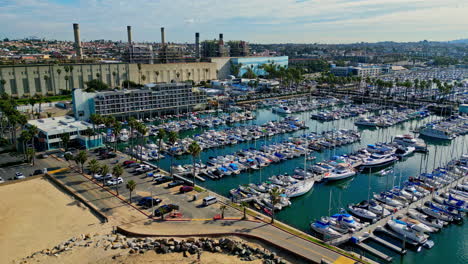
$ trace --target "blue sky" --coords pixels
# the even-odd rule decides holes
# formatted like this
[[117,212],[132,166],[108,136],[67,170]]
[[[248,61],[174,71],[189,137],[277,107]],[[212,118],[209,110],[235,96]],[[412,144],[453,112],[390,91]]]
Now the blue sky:
[[339,43],[388,41],[409,41],[430,40],[439,41],[468,38],[467,24],[468,0],[232,0],[134,0],[130,1],[108,0],[0,0],[0,37],[21,38],[31,36],[44,37],[48,39],[73,40],[72,23],[80,23],[82,40],[105,39],[126,40],[126,25],[132,25],[134,41],[160,41],[160,27],[166,27],[166,41],[183,42],[193,42],[195,32],[200,32],[202,39],[213,39],[223,32],[225,40],[240,39],[255,43]]

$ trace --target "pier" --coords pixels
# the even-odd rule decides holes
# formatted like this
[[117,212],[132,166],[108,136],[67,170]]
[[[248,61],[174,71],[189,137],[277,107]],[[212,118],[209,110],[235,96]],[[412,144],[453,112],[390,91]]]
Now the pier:
[[[372,247],[363,243],[366,239],[371,239],[380,244],[400,254],[406,254],[406,245],[418,246],[418,244],[410,240],[404,238],[400,235],[388,229],[384,228],[388,220],[396,219],[400,216],[405,216],[409,209],[414,209],[428,201],[431,201],[436,192],[441,193],[448,192],[449,189],[455,187],[460,182],[462,182],[468,178],[468,176],[464,176],[462,177],[419,200],[400,210],[365,227],[356,233],[345,235],[339,238],[327,241],[328,244],[337,246],[349,241],[352,241],[358,247],[386,261],[391,261],[392,258]],[[402,241],[402,248],[377,236],[376,234],[380,233],[397,239]]]

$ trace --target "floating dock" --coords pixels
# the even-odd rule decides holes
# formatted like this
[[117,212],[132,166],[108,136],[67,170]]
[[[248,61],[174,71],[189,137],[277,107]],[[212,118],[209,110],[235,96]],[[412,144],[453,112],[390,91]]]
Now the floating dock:
[[392,257],[389,256],[364,243],[363,242],[359,242],[355,244],[355,245],[361,248],[378,257],[386,261],[390,262],[393,260]]
[[373,240],[378,243],[383,245],[388,248],[402,255],[407,253],[407,250],[397,246],[392,243],[389,242],[383,239],[372,234],[368,238]]

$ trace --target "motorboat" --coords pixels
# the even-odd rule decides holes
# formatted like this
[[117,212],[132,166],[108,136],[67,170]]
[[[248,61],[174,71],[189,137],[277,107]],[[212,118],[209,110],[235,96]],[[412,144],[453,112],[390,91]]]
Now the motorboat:
[[390,229],[404,237],[404,238],[409,239],[419,244],[422,244],[426,242],[428,238],[428,236],[421,233],[413,229],[404,222],[403,222],[399,220],[390,220],[386,223],[390,228]]
[[278,106],[272,108],[272,111],[277,113],[286,114],[290,114],[292,113],[289,107],[287,106],[282,105],[278,105]]
[[416,231],[421,232],[427,233],[431,233],[437,231],[437,230],[417,220],[408,217],[404,217],[399,219],[398,220],[403,222]]
[[339,213],[341,214],[335,214],[330,217],[336,221],[336,222],[353,229],[354,230],[359,230],[363,228],[365,226],[356,219],[354,219],[352,215],[344,213]]
[[436,218],[417,211],[413,209],[410,209],[408,212],[409,217],[410,217],[417,220],[426,225],[435,229],[441,229],[445,225],[449,224],[448,223]]
[[405,147],[398,147],[395,152],[395,154],[397,157],[402,158],[406,157],[414,153],[416,149],[415,147],[411,146],[407,146]]
[[325,240],[335,238],[341,237],[341,234],[337,231],[333,229],[330,227],[330,223],[320,221],[316,221],[310,224],[311,228],[311,229],[318,233],[322,234],[323,235]]
[[323,179],[326,180],[330,181],[339,180],[345,179],[353,176],[356,174],[356,170],[349,165],[350,164],[343,163],[339,163],[335,168],[330,171],[325,173]]
[[350,212],[356,216],[364,219],[370,221],[374,221],[378,218],[377,214],[374,213],[368,210],[358,206],[353,205],[349,205],[348,208],[349,212]]
[[380,217],[385,217],[391,214],[391,212],[386,208],[382,205],[376,202],[375,200],[371,199],[369,201],[365,200],[359,203],[357,206],[365,209],[379,216]]
[[364,159],[363,163],[360,167],[367,168],[378,167],[387,165],[395,162],[397,159],[393,153],[382,154],[374,153],[368,158]]

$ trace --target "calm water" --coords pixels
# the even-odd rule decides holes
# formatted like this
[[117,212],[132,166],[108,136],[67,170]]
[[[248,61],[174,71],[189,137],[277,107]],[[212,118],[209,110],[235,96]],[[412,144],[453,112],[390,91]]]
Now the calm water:
[[[388,189],[411,176],[417,176],[420,171],[431,170],[467,150],[468,141],[465,145],[466,136],[457,138],[451,142],[428,140],[429,154],[417,153],[394,165],[394,175],[380,176],[374,173],[359,174],[348,180],[338,182],[316,184],[311,192],[298,198],[293,198],[291,207],[284,209],[277,214],[278,219],[309,233],[309,225],[310,221],[329,214],[337,212],[349,203],[356,203],[368,198],[374,192],[378,192]],[[468,263],[468,243],[466,237],[468,230],[465,225],[453,225],[430,237],[436,244],[431,250],[425,249],[418,253],[410,251],[403,257],[384,248],[376,246],[387,254],[393,257],[393,263],[416,263],[437,264],[443,261],[447,263]],[[201,160],[205,161],[211,156],[231,154],[238,150],[282,141],[293,135],[299,135],[309,131],[320,132],[335,129],[356,129],[354,122],[355,118],[344,119],[331,122],[321,122],[310,119],[310,113],[302,113],[293,115],[306,122],[309,129],[289,134],[279,135],[274,137],[222,148],[206,150],[201,155]],[[299,158],[272,165],[261,170],[230,177],[226,177],[218,181],[207,179],[204,183],[196,182],[217,193],[228,196],[230,189],[235,188],[240,184],[252,183],[259,183],[276,174],[285,173],[293,173],[294,168],[304,166],[304,158]],[[409,133],[413,129],[429,121],[441,118],[436,116],[432,116],[421,120],[408,121],[389,128],[381,129],[359,129],[363,140],[354,144],[312,154],[317,157],[316,162],[338,155],[352,152],[365,145],[380,142],[390,141],[394,135]],[[256,111],[258,119],[234,125],[261,124],[271,120],[279,120],[284,117],[272,113],[267,108]],[[185,155],[174,159],[175,164],[191,163],[191,156]],[[166,158],[160,161],[160,166],[169,170],[170,159]],[[189,136],[200,133],[202,129],[183,132],[181,136]]]

